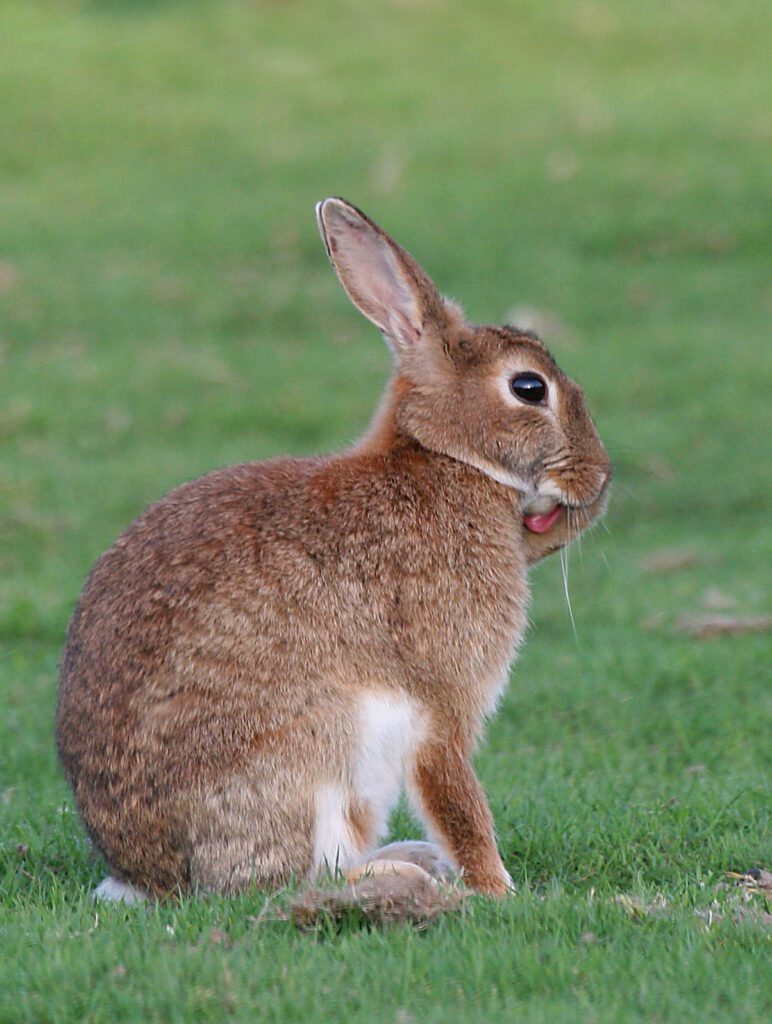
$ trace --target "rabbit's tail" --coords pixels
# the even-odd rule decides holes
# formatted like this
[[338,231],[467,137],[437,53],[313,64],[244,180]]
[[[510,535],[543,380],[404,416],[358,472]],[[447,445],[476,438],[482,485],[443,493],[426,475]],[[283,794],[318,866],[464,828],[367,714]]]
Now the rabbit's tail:
[[136,905],[145,902],[148,898],[147,892],[140,888],[113,876],[108,876],[91,892],[91,897],[95,902],[116,903],[122,903],[128,906]]
[[347,884],[343,887],[307,890],[294,899],[289,907],[292,918],[299,927],[310,928],[326,923],[337,927],[346,922],[356,925],[368,924],[381,925],[408,922],[424,928],[441,915],[459,908],[465,897],[463,889],[457,884],[446,884],[439,882],[418,865],[400,861],[376,861],[347,873]]

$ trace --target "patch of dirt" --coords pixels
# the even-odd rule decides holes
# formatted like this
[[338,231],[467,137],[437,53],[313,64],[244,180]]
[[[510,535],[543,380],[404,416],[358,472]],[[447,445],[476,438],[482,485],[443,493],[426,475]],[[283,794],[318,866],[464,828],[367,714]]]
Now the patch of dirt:
[[746,892],[752,894],[759,893],[772,899],[772,872],[759,868],[753,868],[747,872],[741,873],[730,871],[726,872],[726,877],[737,886],[741,887]]
[[668,909],[668,903],[663,893],[658,893],[650,900],[645,900],[641,897],[631,894],[621,893],[614,896],[614,903],[621,907],[633,918],[640,918],[654,915],[659,916],[664,915]]
[[[759,868],[754,868],[746,872],[726,871],[725,880],[718,883],[715,888],[715,897],[708,906],[695,910],[695,915],[709,928],[713,925],[726,920],[766,927],[772,926],[772,872]],[[658,893],[650,899],[627,893],[620,893],[613,898],[613,902],[627,912],[632,919],[642,919],[650,917],[669,917],[675,913],[662,893]]]
[[21,282],[21,274],[13,263],[7,260],[0,260],[0,295],[5,295],[15,289]]
[[708,927],[729,918],[739,923],[757,924],[766,927],[772,926],[772,872],[759,868],[754,868],[746,872],[726,871],[726,881],[721,883],[716,887],[721,897],[712,901],[708,908],[696,911],[697,915]]
[[705,608],[713,612],[725,611],[730,608],[734,607],[737,603],[735,598],[715,586],[707,589],[702,596],[702,602]]
[[695,550],[687,548],[667,548],[654,551],[641,560],[641,567],[645,572],[656,575],[677,572],[696,565],[699,559]]
[[680,631],[700,640],[704,640],[719,636],[733,636],[758,632],[764,632],[772,630],[772,616],[763,615],[755,616],[733,616],[709,613],[700,615],[684,615],[678,621],[677,626]]

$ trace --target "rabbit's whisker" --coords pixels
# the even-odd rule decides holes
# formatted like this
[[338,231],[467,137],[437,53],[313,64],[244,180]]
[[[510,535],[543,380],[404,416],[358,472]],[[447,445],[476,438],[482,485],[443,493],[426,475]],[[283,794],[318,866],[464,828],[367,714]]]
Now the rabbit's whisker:
[[568,579],[568,556],[567,547],[560,548],[560,562],[566,603],[575,639],[578,641],[578,634],[576,628],[570,597]]

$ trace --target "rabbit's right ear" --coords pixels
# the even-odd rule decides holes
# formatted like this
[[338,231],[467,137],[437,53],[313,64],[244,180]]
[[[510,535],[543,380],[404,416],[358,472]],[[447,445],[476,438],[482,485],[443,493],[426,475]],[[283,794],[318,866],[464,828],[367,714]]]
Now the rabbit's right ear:
[[355,306],[380,329],[396,354],[406,354],[418,346],[426,335],[441,332],[447,325],[450,311],[429,277],[413,258],[361,211],[341,198],[333,197],[320,202],[316,208],[320,232],[332,264],[344,289]]

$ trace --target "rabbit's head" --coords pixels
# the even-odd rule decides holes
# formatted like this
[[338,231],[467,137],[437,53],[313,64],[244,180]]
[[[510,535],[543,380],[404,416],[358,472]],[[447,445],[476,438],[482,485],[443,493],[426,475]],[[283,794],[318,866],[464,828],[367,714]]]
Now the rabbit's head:
[[332,263],[352,303],[381,330],[394,355],[396,371],[390,398],[397,428],[427,448],[470,465],[520,492],[525,527],[533,535],[549,534],[556,523],[570,518],[578,530],[602,510],[611,470],[609,460],[584,403],[581,389],[562,372],[547,349],[534,335],[511,327],[469,326],[457,304],[443,298],[425,272],[408,253],[360,211],[340,198],[329,198],[316,207],[320,230]]

